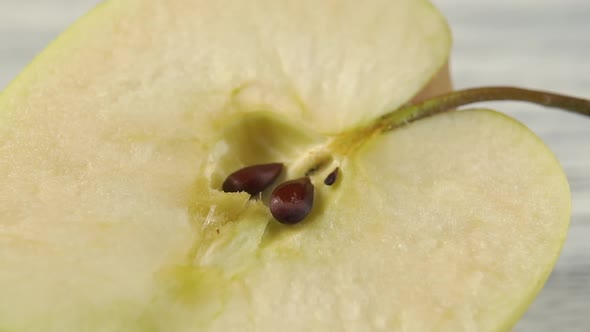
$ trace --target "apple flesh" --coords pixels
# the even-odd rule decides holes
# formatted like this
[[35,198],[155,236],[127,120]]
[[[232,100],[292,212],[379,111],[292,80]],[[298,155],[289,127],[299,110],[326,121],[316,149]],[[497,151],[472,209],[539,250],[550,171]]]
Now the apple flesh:
[[[308,0],[294,2],[256,1],[126,1],[107,1],[58,38],[0,97],[0,331],[325,331],[508,330],[541,288],[554,264],[566,234],[570,210],[569,186],[555,157],[537,137],[516,121],[488,110],[443,114],[389,132],[356,137],[363,141],[353,149],[332,149],[333,138],[368,125],[376,118],[409,102],[449,90],[445,68],[451,40],[445,22],[428,2],[414,0],[343,2]],[[246,193],[225,193],[220,190],[226,176],[245,166],[281,162],[286,168],[278,183],[308,174],[316,188],[313,209],[304,221],[291,227],[274,221],[267,208],[271,188],[254,200]],[[338,181],[332,186],[323,185],[323,179],[338,166]]]

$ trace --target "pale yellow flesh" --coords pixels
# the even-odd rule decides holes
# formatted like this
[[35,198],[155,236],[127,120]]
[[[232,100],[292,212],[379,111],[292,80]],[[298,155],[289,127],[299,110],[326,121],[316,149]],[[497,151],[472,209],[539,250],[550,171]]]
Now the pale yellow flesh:
[[329,141],[325,133],[336,133],[365,122],[413,97],[445,63],[449,45],[447,26],[430,5],[416,0],[380,1],[300,1],[289,4],[261,0],[256,3],[231,1],[110,1],[77,24],[34,62],[0,98],[0,331],[269,331],[338,330],[347,331],[494,330],[508,327],[526,307],[551,270],[564,238],[569,218],[569,191],[563,172],[547,148],[530,132],[510,119],[485,111],[438,116],[374,139],[351,156],[329,155],[329,164],[341,166],[341,176],[333,188],[321,185],[326,169],[314,176],[317,200],[310,218],[292,228],[276,224],[262,203],[242,194],[227,194],[217,191],[224,175],[240,167],[259,162],[284,161],[291,177]]
[[[57,41],[13,86],[11,96],[35,93],[27,108],[39,109],[68,104],[67,115],[91,112],[125,121],[133,115],[149,113],[153,122],[163,117],[181,118],[185,124],[176,131],[213,119],[219,112],[271,110],[293,120],[307,121],[316,131],[335,132],[365,122],[404,103],[420,90],[446,61],[450,44],[450,36],[444,21],[428,2],[413,0],[372,0],[366,3],[355,1],[313,0],[278,2],[271,0],[241,1],[174,0],[167,1],[124,0],[106,2]],[[10,109],[25,105],[9,105]]]
[[[539,140],[519,123],[492,111],[470,111],[440,116],[420,122],[377,139],[341,165],[343,177],[338,187],[327,187],[317,183],[323,207],[303,224],[296,227],[271,227],[273,237],[263,240],[256,260],[247,263],[246,271],[233,274],[232,291],[225,300],[224,308],[207,327],[210,331],[225,331],[245,327],[254,331],[299,331],[311,328],[320,331],[494,331],[508,329],[542,286],[559,252],[567,230],[570,208],[568,185],[558,163]],[[220,294],[226,294],[225,281],[216,286]]]

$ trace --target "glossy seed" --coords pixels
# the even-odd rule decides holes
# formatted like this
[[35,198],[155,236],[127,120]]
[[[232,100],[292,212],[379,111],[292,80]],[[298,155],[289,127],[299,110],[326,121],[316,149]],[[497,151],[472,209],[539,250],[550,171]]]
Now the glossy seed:
[[271,213],[276,220],[284,224],[294,224],[303,220],[312,210],[314,197],[314,187],[309,177],[305,177],[285,182],[280,185],[272,192],[269,207]]
[[337,167],[329,174],[328,174],[324,181],[324,184],[329,186],[333,185],[336,181],[338,176],[339,170],[339,168]]
[[246,192],[252,195],[257,195],[273,183],[275,179],[279,176],[282,170],[283,166],[281,163],[272,163],[268,164],[264,164],[245,167],[229,175],[223,183],[221,188],[225,192]]

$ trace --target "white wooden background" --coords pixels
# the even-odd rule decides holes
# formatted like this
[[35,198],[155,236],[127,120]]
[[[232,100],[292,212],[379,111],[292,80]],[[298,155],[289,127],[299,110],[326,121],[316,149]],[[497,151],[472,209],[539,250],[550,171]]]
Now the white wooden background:
[[[448,18],[454,32],[455,42],[452,67],[457,88],[481,85],[516,85],[564,92],[590,98],[590,0],[433,0]],[[590,119],[517,103],[495,103],[490,106],[505,111],[522,121],[543,138],[556,154],[566,170],[573,194],[573,215],[571,229],[561,258],[545,288],[514,331],[524,332],[565,331],[590,332]],[[94,6],[100,0],[0,0],[0,90],[50,41],[61,31],[78,17]]]

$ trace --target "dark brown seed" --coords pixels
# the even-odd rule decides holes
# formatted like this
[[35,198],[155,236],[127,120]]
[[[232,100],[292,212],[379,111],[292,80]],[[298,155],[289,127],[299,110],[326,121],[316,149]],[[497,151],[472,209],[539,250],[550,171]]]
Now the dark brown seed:
[[272,192],[269,207],[271,213],[276,220],[284,224],[294,224],[300,222],[310,213],[313,206],[314,194],[314,187],[309,177],[304,177],[298,179],[285,182],[280,185]]
[[333,185],[336,181],[338,176],[339,168],[337,167],[329,174],[328,174],[324,181],[324,184],[329,186]]
[[281,173],[283,166],[281,163],[271,163],[269,164],[264,164],[245,167],[229,175],[223,183],[221,188],[225,192],[246,192],[252,195],[257,195],[273,183],[273,182]]

